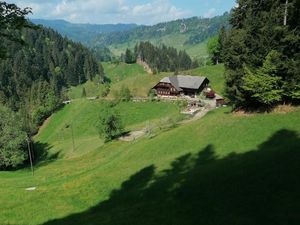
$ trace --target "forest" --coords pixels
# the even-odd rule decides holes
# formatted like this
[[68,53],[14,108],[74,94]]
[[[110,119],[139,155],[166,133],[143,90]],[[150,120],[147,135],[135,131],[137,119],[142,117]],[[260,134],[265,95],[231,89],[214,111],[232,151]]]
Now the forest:
[[129,42],[134,40],[138,42],[137,40],[142,41],[146,41],[153,38],[160,38],[166,35],[187,34],[189,37],[185,44],[193,44],[200,43],[212,36],[217,34],[219,30],[222,26],[228,26],[229,13],[225,13],[221,16],[217,16],[213,18],[208,18],[194,17],[186,19],[179,19],[179,20],[161,23],[151,26],[140,26],[130,30],[117,32],[107,33],[102,34],[97,37],[93,40],[91,40],[91,46],[107,46],[113,44],[120,44]]
[[[60,107],[66,95],[66,89],[71,86],[81,84],[98,76],[101,80],[103,76],[103,70],[101,65],[89,50],[78,43],[73,42],[63,37],[53,30],[33,25],[23,17],[30,12],[26,9],[19,9],[16,5],[1,3],[1,16],[5,12],[10,13],[6,22],[0,24],[2,52],[0,60],[0,92],[1,118],[1,122],[6,125],[7,129],[2,129],[0,144],[0,168],[5,167],[15,166],[23,162],[26,156],[17,157],[6,148],[12,149],[14,145],[10,141],[20,142],[15,145],[24,146],[25,140],[36,132],[39,125],[58,108]],[[19,128],[20,132],[14,132],[14,127]],[[7,126],[10,124],[16,124],[13,126]],[[10,139],[12,135],[16,139]],[[16,121],[15,117],[19,117]]]
[[160,46],[155,46],[148,41],[146,42],[141,42],[135,46],[134,51],[127,49],[125,53],[121,57],[125,63],[134,63],[138,60],[146,63],[151,69],[153,73],[164,72],[173,72],[177,73],[180,71],[187,70],[198,66],[197,61],[193,61],[189,55],[183,50],[179,51],[173,47],[168,47],[162,43]]
[[233,9],[231,13],[230,24],[231,28],[226,32],[221,30],[213,55],[214,59],[218,58],[220,62],[224,62],[225,67],[226,89],[227,96],[236,108],[257,109],[268,110],[278,104],[287,103],[299,103],[300,99],[300,22],[299,18],[300,12],[300,1],[296,0],[268,0],[264,1],[246,0],[238,0],[238,6]]

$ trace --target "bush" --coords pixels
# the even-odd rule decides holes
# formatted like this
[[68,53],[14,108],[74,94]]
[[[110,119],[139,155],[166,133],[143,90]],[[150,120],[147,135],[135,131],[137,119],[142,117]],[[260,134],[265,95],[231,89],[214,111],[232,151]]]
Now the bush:
[[0,105],[0,163],[0,169],[5,169],[7,168],[16,167],[21,164],[27,159],[26,148],[26,140],[27,136],[25,131],[23,130],[21,120],[16,114],[9,109],[5,107]]
[[188,106],[188,102],[185,100],[181,100],[183,101],[178,101],[177,103],[179,110],[183,110],[184,109]]
[[128,87],[122,86],[120,90],[121,91],[116,91],[113,93],[114,97],[117,101],[121,101],[126,102],[130,101],[132,97],[131,93]]
[[156,96],[156,94],[155,90],[151,89],[150,89],[148,93],[148,98],[149,96],[150,101],[154,101]]
[[100,96],[103,97],[107,97],[110,92],[110,85],[108,83],[104,83],[106,84],[100,86]]
[[100,114],[96,125],[100,137],[104,138],[105,143],[106,142],[110,141],[119,136],[123,133],[124,130],[122,122],[119,113],[115,110],[114,105],[110,104],[105,104],[103,109]]
[[84,98],[88,97],[87,96],[86,91],[84,86],[82,89],[81,97]]

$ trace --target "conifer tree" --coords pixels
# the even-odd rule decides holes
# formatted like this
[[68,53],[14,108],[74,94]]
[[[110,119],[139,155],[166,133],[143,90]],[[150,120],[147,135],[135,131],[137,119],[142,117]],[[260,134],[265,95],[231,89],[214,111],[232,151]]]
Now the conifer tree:
[[[224,58],[227,95],[236,106],[249,106],[258,107],[267,103],[273,105],[279,101],[290,102],[296,102],[300,101],[300,53],[300,22],[299,18],[300,8],[300,2],[296,0],[267,0],[258,2],[254,0],[238,0],[238,6],[232,11],[232,16],[230,20],[231,28],[226,36],[225,41],[222,47],[222,58]],[[250,96],[257,96],[263,94],[259,92],[265,88],[264,84],[268,84],[277,94],[268,96],[273,100],[263,101],[259,98],[249,98],[249,92],[258,91]],[[277,70],[271,75],[261,69],[266,66],[266,62],[271,55],[274,55],[275,51],[277,55],[276,60]],[[256,90],[249,90],[250,84],[255,82],[256,80]],[[266,95],[271,93],[267,91]]]

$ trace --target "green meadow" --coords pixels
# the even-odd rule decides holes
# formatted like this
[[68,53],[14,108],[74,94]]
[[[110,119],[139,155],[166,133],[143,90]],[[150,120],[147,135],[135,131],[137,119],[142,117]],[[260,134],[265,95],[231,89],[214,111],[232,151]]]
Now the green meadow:
[[[171,76],[175,74],[168,72],[170,73],[165,72],[156,74],[149,74],[145,71],[141,65],[135,64],[128,64],[122,63],[118,64],[108,63],[103,63],[104,68],[106,77],[110,80],[110,92],[108,96],[110,98],[114,97],[114,93],[120,90],[123,86],[128,87],[130,91],[133,96],[143,97],[147,97],[149,90],[157,84],[162,78],[166,76]],[[220,94],[224,94],[224,89],[223,89],[225,81],[224,78],[224,67],[221,63],[220,65],[208,66],[201,67],[187,71],[181,71],[180,74],[186,74],[200,76],[206,76],[210,81],[210,86]],[[78,99],[82,97],[82,93],[83,87],[85,88],[87,97],[100,96],[103,90],[103,85],[99,85],[92,81],[85,82],[85,84],[70,88],[68,95],[70,99]]]
[[[0,173],[1,224],[45,224],[49,225],[64,224],[126,224],[130,225],[141,224],[173,224],[184,225],[201,224],[205,225],[222,224],[279,224],[297,224],[298,218],[299,201],[300,141],[300,109],[286,114],[266,114],[247,116],[232,114],[229,108],[214,110],[201,120],[162,132],[151,138],[146,137],[134,142],[123,142],[117,141],[97,147],[93,141],[77,147],[76,151],[86,153],[70,157],[66,152],[61,158],[36,165],[34,178],[28,169]],[[50,135],[59,131],[62,116],[53,116],[37,137],[36,142],[43,142],[44,148],[51,148],[59,138]],[[89,130],[83,131],[82,136],[95,131],[91,125]],[[36,190],[31,192],[25,191],[26,187],[37,186]],[[76,140],[82,134],[75,133]],[[132,123],[133,119],[129,119],[128,124]],[[69,150],[62,148],[62,153]]]
[[[103,108],[103,102],[99,101],[91,101],[80,99],[68,105],[59,111],[53,114],[47,121],[36,138],[37,147],[43,149],[43,146],[51,143],[51,147],[46,148],[47,158],[61,158],[72,157],[84,154],[88,152],[96,149],[103,145],[103,141],[99,137],[96,126],[97,119]],[[125,127],[125,131],[129,131],[143,129],[149,123],[155,123],[159,121],[163,118],[181,118],[179,107],[175,103],[153,102],[141,102],[137,103],[131,102],[121,102],[115,107],[121,116],[123,125]],[[75,144],[75,149],[73,149],[72,135],[73,135]]]
[[[77,99],[51,116],[44,124],[34,139],[35,157],[40,159],[35,165],[35,173],[33,177],[28,167],[12,171],[0,172],[0,224],[21,225],[147,225],[214,225],[219,224],[246,225],[261,224],[266,225],[299,224],[300,194],[300,107],[290,107],[286,110],[278,110],[272,113],[256,114],[233,113],[230,107],[213,110],[200,120],[155,131],[153,135],[143,137],[131,142],[114,141],[106,144],[98,137],[95,125],[104,102]],[[149,124],[158,124],[167,118],[180,118],[178,104],[161,102],[123,102],[115,105],[121,116],[126,131],[140,130]],[[133,75],[112,83],[112,89],[125,85],[141,95],[163,75],[151,75],[145,74]],[[206,75],[211,81],[212,87],[222,94],[224,79],[222,73],[223,65],[208,67],[185,72],[197,75]],[[105,65],[113,81],[116,77],[112,73],[116,68]],[[25,191],[30,187],[36,187],[35,191]],[[72,146],[72,133],[74,138],[75,150]]]

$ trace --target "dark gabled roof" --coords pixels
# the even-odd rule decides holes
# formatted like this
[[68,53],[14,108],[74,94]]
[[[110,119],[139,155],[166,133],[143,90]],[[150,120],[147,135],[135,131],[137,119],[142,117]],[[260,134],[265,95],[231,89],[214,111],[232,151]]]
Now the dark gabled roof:
[[186,75],[178,75],[176,76],[172,76],[163,78],[160,82],[173,84],[172,85],[178,90],[176,91],[182,91],[183,88],[192,89],[199,89],[200,87],[207,78],[205,77],[194,76]]

